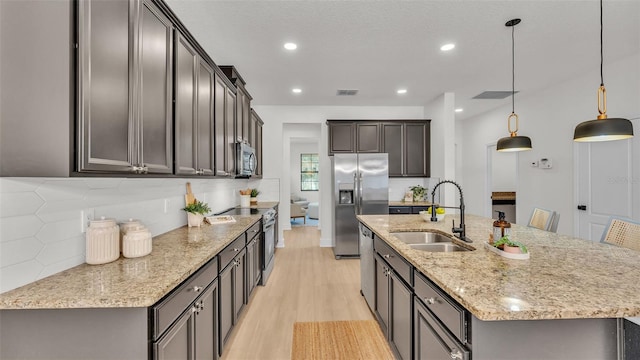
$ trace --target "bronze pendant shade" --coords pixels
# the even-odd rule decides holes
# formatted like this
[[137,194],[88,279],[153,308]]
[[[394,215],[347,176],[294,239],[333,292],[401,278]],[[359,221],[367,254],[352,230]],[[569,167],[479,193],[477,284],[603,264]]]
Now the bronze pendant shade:
[[574,141],[579,142],[592,142],[620,140],[634,137],[632,124],[630,120],[622,118],[608,118],[606,112],[606,90],[604,86],[603,73],[603,9],[602,0],[600,0],[600,69],[601,83],[598,92],[598,108],[599,114],[595,120],[591,120],[580,123],[574,130]]
[[[514,27],[521,22],[521,19],[512,19],[505,23],[505,26],[512,28],[512,112],[508,118],[508,128],[510,136],[499,139],[497,143],[497,151],[504,152],[509,152],[526,151],[532,149],[531,139],[526,136],[521,136],[517,135],[519,124],[519,120],[518,116],[515,112],[515,54]],[[512,131],[511,124],[512,119],[515,119],[515,127]]]

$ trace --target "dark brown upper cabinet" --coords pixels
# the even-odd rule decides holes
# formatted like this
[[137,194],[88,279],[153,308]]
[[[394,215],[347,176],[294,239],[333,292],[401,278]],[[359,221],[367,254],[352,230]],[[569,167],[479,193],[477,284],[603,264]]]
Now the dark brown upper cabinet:
[[214,175],[214,100],[213,95],[214,71],[199,55],[186,38],[178,34],[176,38],[176,68],[175,72],[176,86],[175,137],[176,159],[176,174],[183,175]]
[[389,177],[430,177],[430,120],[392,120],[388,121],[358,120],[345,121],[341,120],[327,120],[329,132],[329,155],[344,153],[389,153]]
[[251,104],[252,97],[246,89],[245,87],[246,83],[235,67],[230,65],[220,66],[220,68],[223,72],[234,85],[237,89],[236,96],[236,129],[235,134],[237,142],[243,142],[248,143],[251,147],[255,147],[255,144],[251,143],[250,138]]
[[220,72],[216,71],[214,79],[214,90],[215,144],[215,164],[216,176],[229,177],[235,176],[235,134],[236,100],[235,88],[228,84],[225,75]]
[[262,135],[262,128],[264,123],[255,110],[251,109],[251,119],[249,128],[250,132],[250,139],[251,143],[254,148],[256,156],[256,168],[253,177],[261,178],[263,174],[262,171],[263,156]]
[[79,1],[78,20],[79,24],[78,45],[79,54],[78,81],[78,135],[77,172],[154,173],[161,174],[172,173],[173,168],[172,127],[172,58],[173,26],[169,19],[150,1],[119,1]]
[[356,149],[355,145],[356,139],[356,126],[354,122],[342,121],[327,121],[329,133],[329,156],[341,153],[354,153]]

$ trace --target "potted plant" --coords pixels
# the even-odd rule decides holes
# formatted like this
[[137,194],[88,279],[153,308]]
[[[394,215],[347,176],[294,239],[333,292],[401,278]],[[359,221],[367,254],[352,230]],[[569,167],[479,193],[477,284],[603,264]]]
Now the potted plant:
[[410,187],[410,189],[413,193],[413,200],[416,201],[423,201],[425,196],[427,192],[427,188],[423,187],[419,185],[414,186]]
[[517,241],[509,240],[509,236],[505,236],[494,242],[492,246],[499,248],[502,246],[502,250],[506,252],[520,254],[524,254],[528,252],[527,247],[523,244]]
[[182,209],[183,211],[187,212],[188,218],[188,227],[200,227],[203,221],[205,215],[211,211],[210,207],[206,203],[195,200],[194,202],[189,204]]
[[251,189],[250,198],[250,203],[253,205],[257,205],[257,197],[260,193],[261,192],[257,189]]

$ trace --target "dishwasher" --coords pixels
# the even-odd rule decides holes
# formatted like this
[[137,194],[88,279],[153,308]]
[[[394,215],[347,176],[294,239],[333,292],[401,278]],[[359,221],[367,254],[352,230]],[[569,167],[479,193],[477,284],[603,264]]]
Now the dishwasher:
[[362,224],[359,224],[359,248],[360,258],[361,280],[361,292],[365,299],[370,309],[373,311],[375,304],[375,278],[374,274],[375,270],[373,243],[373,232]]

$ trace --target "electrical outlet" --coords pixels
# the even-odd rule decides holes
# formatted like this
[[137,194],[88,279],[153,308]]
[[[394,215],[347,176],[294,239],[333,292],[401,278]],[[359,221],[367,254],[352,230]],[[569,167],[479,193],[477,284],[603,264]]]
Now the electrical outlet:
[[95,217],[95,213],[93,208],[87,208],[89,209],[85,209],[81,210],[81,232],[84,233],[86,232],[86,228],[88,227],[89,221],[93,220]]

